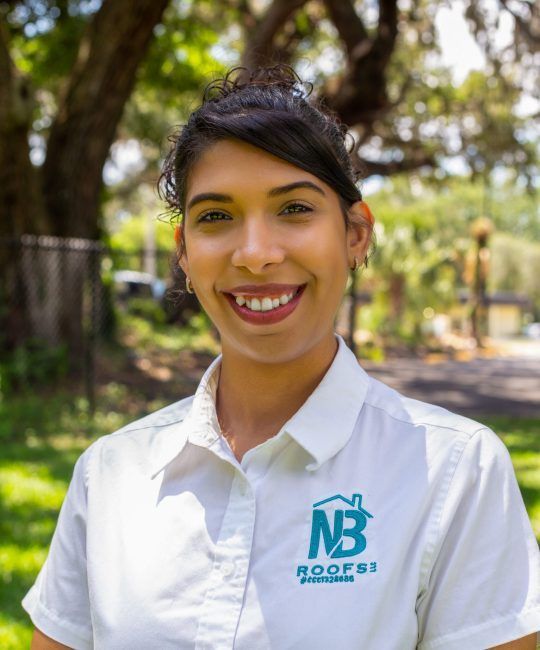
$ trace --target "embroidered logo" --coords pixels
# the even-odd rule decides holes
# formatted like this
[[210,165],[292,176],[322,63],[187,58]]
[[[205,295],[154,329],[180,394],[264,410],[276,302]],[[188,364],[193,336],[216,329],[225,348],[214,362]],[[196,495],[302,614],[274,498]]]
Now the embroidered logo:
[[[313,559],[318,557],[320,542],[322,538],[327,556],[331,558],[341,558],[355,556],[366,549],[366,539],[362,532],[366,526],[368,518],[374,518],[371,514],[361,506],[362,498],[361,494],[353,494],[350,500],[338,494],[313,504],[312,524],[310,545],[308,558]],[[331,527],[326,511],[319,507],[335,500],[340,500],[347,506],[351,506],[347,509],[335,509],[333,522]],[[344,549],[345,537],[353,541],[353,545]],[[345,520],[352,520],[352,526],[344,528]]]
[[[354,493],[350,499],[337,494],[313,504],[311,532],[309,543],[308,560],[316,560],[320,555],[333,560],[356,556],[364,552],[367,546],[367,540],[364,532],[369,519],[373,519],[373,515],[362,507],[362,494]],[[373,573],[377,572],[377,562],[356,562],[333,563],[326,565],[320,564],[298,565],[297,576],[300,580],[300,584],[312,583],[355,582],[355,574]]]

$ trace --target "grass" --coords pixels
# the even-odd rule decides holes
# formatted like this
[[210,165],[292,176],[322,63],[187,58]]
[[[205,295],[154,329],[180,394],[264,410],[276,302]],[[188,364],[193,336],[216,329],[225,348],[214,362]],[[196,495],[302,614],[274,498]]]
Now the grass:
[[[131,348],[147,352],[151,349],[158,349],[165,352],[178,352],[187,348],[193,351],[210,351],[214,354],[218,354],[220,349],[216,339],[212,334],[209,320],[204,313],[195,314],[190,320],[189,325],[180,327],[160,322],[159,317],[153,320],[145,317],[144,313],[129,312],[118,312],[118,321],[121,339]],[[138,301],[140,306],[148,303],[148,301]]]
[[20,601],[31,585],[45,559],[60,508],[71,477],[75,461],[82,452],[96,437],[111,432],[123,424],[123,420],[111,411],[101,411],[90,421],[84,399],[76,400],[66,394],[45,400],[34,395],[23,398],[12,398],[9,402],[0,404],[0,441],[2,448],[0,464],[0,647],[4,650],[20,650],[30,647],[32,627],[27,615],[20,605]]
[[481,421],[489,426],[502,438],[510,453],[520,488],[536,537],[540,542],[540,419],[515,418],[505,417],[490,418],[482,417]]

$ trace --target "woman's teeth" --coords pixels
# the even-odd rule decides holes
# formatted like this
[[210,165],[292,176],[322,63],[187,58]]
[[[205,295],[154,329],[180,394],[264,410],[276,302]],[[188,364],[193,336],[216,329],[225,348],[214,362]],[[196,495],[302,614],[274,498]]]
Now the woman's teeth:
[[295,294],[296,293],[292,292],[288,294],[284,294],[278,298],[262,297],[264,298],[249,298],[241,296],[237,296],[235,299],[237,304],[241,306],[245,306],[251,310],[256,311],[269,311],[287,303],[292,299]]

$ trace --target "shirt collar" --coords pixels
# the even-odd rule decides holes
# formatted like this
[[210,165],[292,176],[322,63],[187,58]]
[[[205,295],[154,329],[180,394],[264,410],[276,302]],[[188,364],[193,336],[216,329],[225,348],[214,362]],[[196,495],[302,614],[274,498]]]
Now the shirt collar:
[[153,446],[150,473],[152,479],[181,452],[188,440],[196,444],[207,446],[219,437],[219,426],[215,406],[215,398],[221,360],[220,354],[211,364],[205,372],[197,388],[196,392],[181,417],[177,417],[172,421],[155,421],[154,426],[164,426],[155,439]]
[[[278,435],[286,433],[311,455],[315,462],[305,465],[308,471],[315,470],[341,450],[351,437],[368,390],[369,376],[360,366],[355,356],[340,336],[336,335],[338,342],[338,350],[330,367],[315,390],[290,420],[285,423]],[[187,441],[203,446],[211,446],[219,437],[219,427],[215,406],[215,399],[221,361],[220,354],[204,373],[184,420],[167,423],[156,440],[151,470],[152,479],[181,452]]]
[[355,356],[340,336],[336,335],[339,345],[338,350],[330,367],[315,390],[291,419],[282,428],[313,457],[314,462],[305,466],[308,471],[316,470],[324,463],[338,453],[350,439],[368,391],[369,383],[369,376],[360,366]]

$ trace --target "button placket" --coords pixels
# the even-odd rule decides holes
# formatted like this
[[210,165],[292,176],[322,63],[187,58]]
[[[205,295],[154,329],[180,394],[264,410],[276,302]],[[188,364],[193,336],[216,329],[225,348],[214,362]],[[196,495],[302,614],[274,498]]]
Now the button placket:
[[221,572],[224,577],[228,577],[234,573],[235,567],[234,563],[226,561],[222,563],[221,568]]
[[242,489],[247,493],[249,488],[246,477],[236,468],[229,500],[216,546],[216,553],[196,637],[196,650],[213,650],[218,647],[233,647],[235,635],[239,619],[246,586],[255,522],[255,500],[253,495],[248,499],[242,495]]

